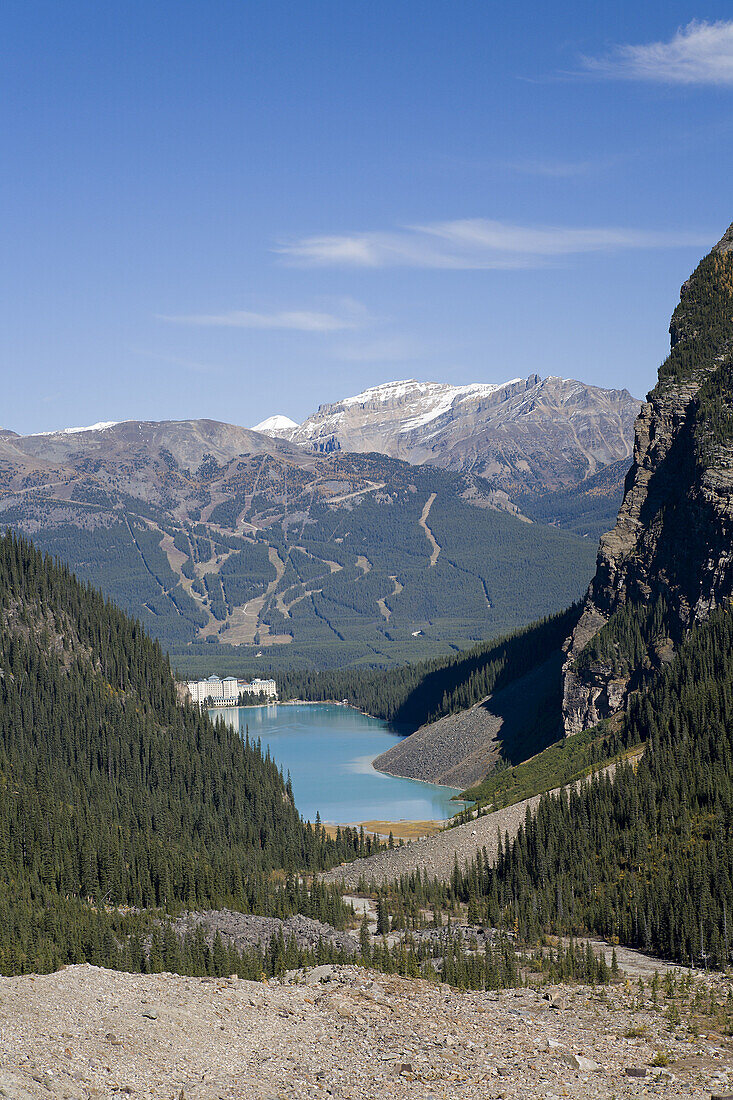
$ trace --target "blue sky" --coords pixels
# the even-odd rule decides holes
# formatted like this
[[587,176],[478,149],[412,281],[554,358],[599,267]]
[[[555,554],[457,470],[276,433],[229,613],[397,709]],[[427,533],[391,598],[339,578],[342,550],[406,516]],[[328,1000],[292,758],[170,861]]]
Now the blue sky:
[[276,411],[300,420],[318,404],[394,378],[496,382],[537,371],[645,393],[667,348],[667,326],[682,280],[733,219],[733,14],[730,3],[625,2],[615,4],[385,0],[90,3],[6,0],[0,19],[0,122],[3,238],[0,295],[1,425],[25,433],[112,419],[209,417],[249,425]]

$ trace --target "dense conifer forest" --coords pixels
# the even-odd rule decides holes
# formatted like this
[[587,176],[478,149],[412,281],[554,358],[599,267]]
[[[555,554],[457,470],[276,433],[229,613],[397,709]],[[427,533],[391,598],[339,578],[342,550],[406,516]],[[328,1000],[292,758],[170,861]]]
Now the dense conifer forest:
[[480,644],[455,656],[432,659],[397,669],[363,671],[351,669],[316,673],[294,672],[276,674],[281,699],[303,699],[311,701],[346,700],[365,712],[413,730],[424,723],[467,708],[522,676],[560,650],[563,643],[577,622],[580,607],[574,606],[503,638]]
[[272,871],[316,870],[372,849],[372,843],[354,830],[342,830],[335,839],[301,821],[287,785],[274,763],[255,746],[192,707],[180,705],[168,662],[140,625],[24,541],[9,534],[0,540],[0,923],[0,969],[24,969],[87,959],[94,943],[97,960],[104,941],[110,954],[115,937],[104,915],[111,906],[132,909],[229,906],[240,910],[285,915],[306,903],[307,915],[341,919],[341,903],[326,891],[307,902],[284,887],[274,888],[268,879]]
[[456,867],[451,886],[428,885],[417,876],[403,881],[391,903],[399,908],[455,899],[466,902],[485,922],[517,930],[521,939],[532,942],[546,933],[595,933],[690,965],[724,967],[733,961],[733,610],[726,608],[694,628],[671,663],[644,695],[634,697],[620,732],[609,739],[610,753],[642,743],[645,752],[637,764],[619,763],[614,777],[600,775],[568,796],[543,798],[535,817],[529,816],[515,841],[503,845],[496,868],[479,859],[465,870]]

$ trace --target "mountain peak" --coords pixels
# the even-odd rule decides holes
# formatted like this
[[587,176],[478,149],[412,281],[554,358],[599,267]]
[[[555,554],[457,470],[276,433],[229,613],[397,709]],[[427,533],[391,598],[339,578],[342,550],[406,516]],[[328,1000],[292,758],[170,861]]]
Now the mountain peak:
[[544,378],[534,373],[525,378],[514,378],[501,383],[478,382],[460,385],[411,378],[382,383],[335,402],[326,403],[286,435],[289,440],[318,453],[345,452],[378,452],[416,464],[428,464],[485,477],[506,491],[571,487],[603,466],[631,456],[632,425],[640,404],[626,392],[589,386],[572,379]]
[[713,252],[724,253],[733,251],[733,224],[731,224],[719,242],[713,247]]
[[267,435],[288,437],[287,433],[291,432],[299,427],[298,423],[286,416],[281,414],[275,414],[265,419],[254,426],[251,430]]

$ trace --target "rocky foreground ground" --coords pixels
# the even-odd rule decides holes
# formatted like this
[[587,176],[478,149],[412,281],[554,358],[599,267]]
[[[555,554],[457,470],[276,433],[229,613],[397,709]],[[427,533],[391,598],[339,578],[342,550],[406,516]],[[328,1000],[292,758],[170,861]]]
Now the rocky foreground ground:
[[227,1098],[283,1100],[332,1096],[349,1100],[418,1098],[546,1100],[654,1096],[672,1099],[725,1094],[733,1085],[733,1041],[720,1035],[692,1036],[680,1026],[671,1029],[662,1006],[638,1005],[634,987],[615,986],[603,992],[582,987],[554,987],[548,1000],[543,990],[512,990],[499,993],[461,993],[446,987],[388,976],[352,967],[322,967],[282,982],[255,983],[232,979],[198,979],[167,974],[140,976],[86,966],[73,966],[51,975],[0,979],[0,1095],[17,1100],[130,1096],[140,1100],[212,1100]]

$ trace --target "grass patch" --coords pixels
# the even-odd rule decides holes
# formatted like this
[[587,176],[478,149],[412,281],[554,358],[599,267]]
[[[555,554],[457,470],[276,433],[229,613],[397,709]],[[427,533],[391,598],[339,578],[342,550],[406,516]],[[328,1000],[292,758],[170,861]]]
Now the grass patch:
[[[556,742],[532,758],[515,766],[501,766],[479,784],[465,791],[461,798],[478,803],[479,807],[498,809],[587,777],[597,768],[612,762],[619,752],[614,726],[609,720],[591,729]],[[637,749],[625,750],[632,756]]]
[[639,1026],[634,1026],[630,1027],[623,1032],[623,1037],[627,1039],[637,1039],[644,1038],[647,1034],[647,1028],[644,1024]]

